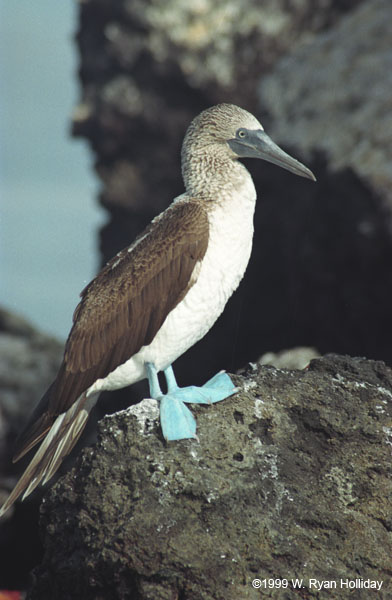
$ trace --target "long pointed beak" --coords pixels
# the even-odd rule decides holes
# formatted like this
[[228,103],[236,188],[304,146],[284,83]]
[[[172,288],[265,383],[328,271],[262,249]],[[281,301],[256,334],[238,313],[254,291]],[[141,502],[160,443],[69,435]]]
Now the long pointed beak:
[[249,131],[248,129],[246,138],[243,141],[238,139],[229,141],[231,147],[238,156],[243,157],[258,158],[267,161],[283,168],[297,175],[316,181],[314,174],[304,165],[286,153],[276,144],[272,140],[262,129]]
[[264,131],[258,131],[255,137],[257,141],[255,145],[255,149],[258,154],[258,157],[283,168],[297,175],[308,178],[316,182],[316,179],[312,171],[300,162],[286,153],[276,144],[272,140]]

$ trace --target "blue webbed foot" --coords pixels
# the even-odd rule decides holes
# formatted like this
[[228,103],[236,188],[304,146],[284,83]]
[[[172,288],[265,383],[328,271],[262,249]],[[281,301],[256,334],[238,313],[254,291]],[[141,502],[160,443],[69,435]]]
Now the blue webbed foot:
[[193,438],[197,439],[196,432],[196,421],[190,410],[185,405],[182,400],[171,394],[166,394],[161,397],[160,406],[160,419],[163,436],[167,441],[171,441],[183,439]]
[[207,404],[215,403],[225,399],[238,391],[238,388],[235,387],[230,378],[225,372],[220,372],[213,377],[202,386],[189,386],[181,388],[177,387],[181,400],[186,403]]
[[209,404],[220,401],[230,396],[238,391],[227,374],[223,372],[218,373],[201,387],[191,386],[180,388],[177,383],[171,366],[164,370],[168,389],[168,394],[163,394],[160,388],[156,369],[150,362],[146,366],[150,388],[150,393],[152,397],[160,400],[160,418],[162,430],[165,439],[169,441],[191,438],[197,439],[196,432],[196,422],[192,414],[184,403]]

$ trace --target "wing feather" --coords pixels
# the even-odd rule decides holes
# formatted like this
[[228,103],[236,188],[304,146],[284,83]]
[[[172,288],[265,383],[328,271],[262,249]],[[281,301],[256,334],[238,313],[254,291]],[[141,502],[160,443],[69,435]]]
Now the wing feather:
[[81,292],[81,300],[74,312],[73,325],[66,344],[63,362],[56,379],[37,407],[22,433],[17,440],[15,458],[19,458],[40,441],[58,415],[68,410],[72,405],[96,380],[104,377],[139,351],[141,347],[151,342],[168,314],[183,298],[193,283],[191,276],[196,264],[204,257],[208,242],[208,219],[206,210],[200,203],[188,199],[175,202],[167,210],[154,220],[129,248],[125,249],[110,261],[90,284]]

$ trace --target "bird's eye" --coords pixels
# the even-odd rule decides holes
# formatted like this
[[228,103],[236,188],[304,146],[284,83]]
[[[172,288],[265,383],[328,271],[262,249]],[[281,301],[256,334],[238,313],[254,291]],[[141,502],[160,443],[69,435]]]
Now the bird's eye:
[[246,134],[245,130],[241,129],[239,129],[237,133],[237,136],[242,139],[246,137]]

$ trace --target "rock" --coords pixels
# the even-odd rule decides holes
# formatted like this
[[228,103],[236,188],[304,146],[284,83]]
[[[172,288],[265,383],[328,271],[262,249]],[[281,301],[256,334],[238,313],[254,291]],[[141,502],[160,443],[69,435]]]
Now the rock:
[[[156,0],[133,1],[122,0],[114,7],[110,0],[86,0],[81,6],[81,29],[77,37],[82,57],[81,77],[84,89],[82,102],[76,110],[74,120],[76,131],[87,128],[86,132],[96,143],[97,139],[89,125],[98,116],[98,124],[109,128],[117,123],[116,116],[121,115],[130,121],[134,116],[152,117],[151,123],[157,122],[156,110],[164,103],[168,109],[180,106],[175,94],[180,94],[183,110],[202,100],[202,95],[208,96],[213,104],[229,94],[239,103],[254,102],[256,89],[254,83],[261,72],[269,69],[279,57],[317,32],[331,26],[342,15],[358,4],[356,0],[348,0],[338,4],[332,0],[306,0],[288,6],[284,0],[267,0],[261,5],[245,0],[240,5],[233,0],[224,0],[217,3],[210,0],[198,0],[191,2],[175,0],[165,4]],[[127,131],[119,129],[122,141]],[[168,125],[160,120],[161,128]],[[108,151],[113,145],[104,145]],[[100,95],[103,102],[98,102]]]
[[[27,418],[55,376],[62,357],[63,345],[55,339],[40,332],[24,319],[4,309],[0,309],[0,505],[6,498],[26,465],[25,460],[13,465],[12,458],[15,438],[22,428]],[[40,560],[42,549],[38,536],[38,503],[43,493],[41,489],[26,502],[16,508],[12,508],[0,521],[0,589],[21,589],[26,586],[28,572]]]
[[[305,345],[312,345],[322,353],[333,351],[392,361],[390,338],[392,319],[389,302],[392,292],[392,194],[392,145],[392,122],[388,97],[392,84],[392,54],[390,48],[390,23],[392,16],[392,4],[386,0],[369,0],[350,12],[331,28],[294,50],[275,64],[273,71],[260,79],[260,108],[269,112],[264,124],[274,139],[294,150],[307,162],[312,158],[312,167],[318,179],[313,195],[305,191],[294,200],[287,192],[288,181],[283,179],[280,193],[275,183],[276,199],[262,219],[268,226],[267,236],[256,250],[260,262],[262,254],[272,258],[271,265],[266,267],[267,294],[271,294],[270,302],[263,298],[263,310],[278,328],[278,310],[282,322],[289,323],[293,340],[276,345],[270,338],[269,348]],[[273,252],[276,239],[281,240],[274,257]]]
[[306,368],[311,360],[320,356],[318,352],[313,348],[304,347],[300,347],[287,350],[283,350],[277,353],[269,352],[260,357],[257,362],[261,365],[271,365],[281,369],[302,369]]
[[[275,65],[273,73],[263,78],[260,85],[261,106],[271,114],[270,128],[274,136],[282,143],[300,149],[304,157],[311,158],[317,152],[325,155],[330,173],[349,169],[376,194],[388,201],[392,210],[392,123],[389,98],[392,82],[392,56],[390,42],[390,24],[392,17],[392,4],[387,0],[368,0],[344,17],[334,27],[299,47]],[[372,235],[370,224],[363,223],[364,234]]]
[[[390,599],[392,542],[392,465],[392,371],[382,363],[333,355],[312,361],[307,370],[278,370],[272,367],[252,368],[245,377],[235,378],[241,390],[235,397],[211,406],[196,409],[200,443],[188,440],[165,445],[158,427],[156,402],[146,400],[137,406],[100,421],[98,445],[84,450],[77,466],[52,488],[41,508],[41,530],[45,547],[45,561],[34,571],[34,582],[28,596],[30,600],[63,599],[202,600],[259,599],[262,590],[252,587],[253,579],[285,578],[288,587],[264,591],[275,599],[320,598],[320,593],[310,583],[311,578],[333,581],[377,580],[384,582],[377,598]],[[369,589],[357,588],[354,598],[369,599]],[[304,580],[301,593],[291,584],[294,579]]]
[[352,0],[337,4],[331,0],[303,0],[288,6],[286,0],[268,0],[262,5],[246,0],[240,4],[233,0],[225,0],[217,3],[212,0],[198,0],[190,3],[179,0],[163,3],[158,0],[136,1],[123,0],[114,4],[108,0],[88,0],[81,3],[80,21],[81,25],[77,38],[81,55],[82,99],[74,111],[73,133],[89,140],[97,157],[97,171],[103,185],[101,201],[112,213],[112,224],[105,229],[103,237],[104,257],[110,257],[129,242],[129,234],[134,234],[169,203],[182,189],[179,167],[179,150],[184,132],[191,119],[204,108],[215,103],[229,100],[253,111],[257,108],[257,82],[261,74],[271,67],[286,51],[333,23],[356,3]]
[[63,345],[52,337],[46,335],[33,328],[27,321],[20,317],[3,309],[0,309],[0,457],[1,472],[4,473],[5,464],[9,464],[11,456],[8,442],[23,425],[28,415],[40,399],[43,393],[55,377],[62,358]]

